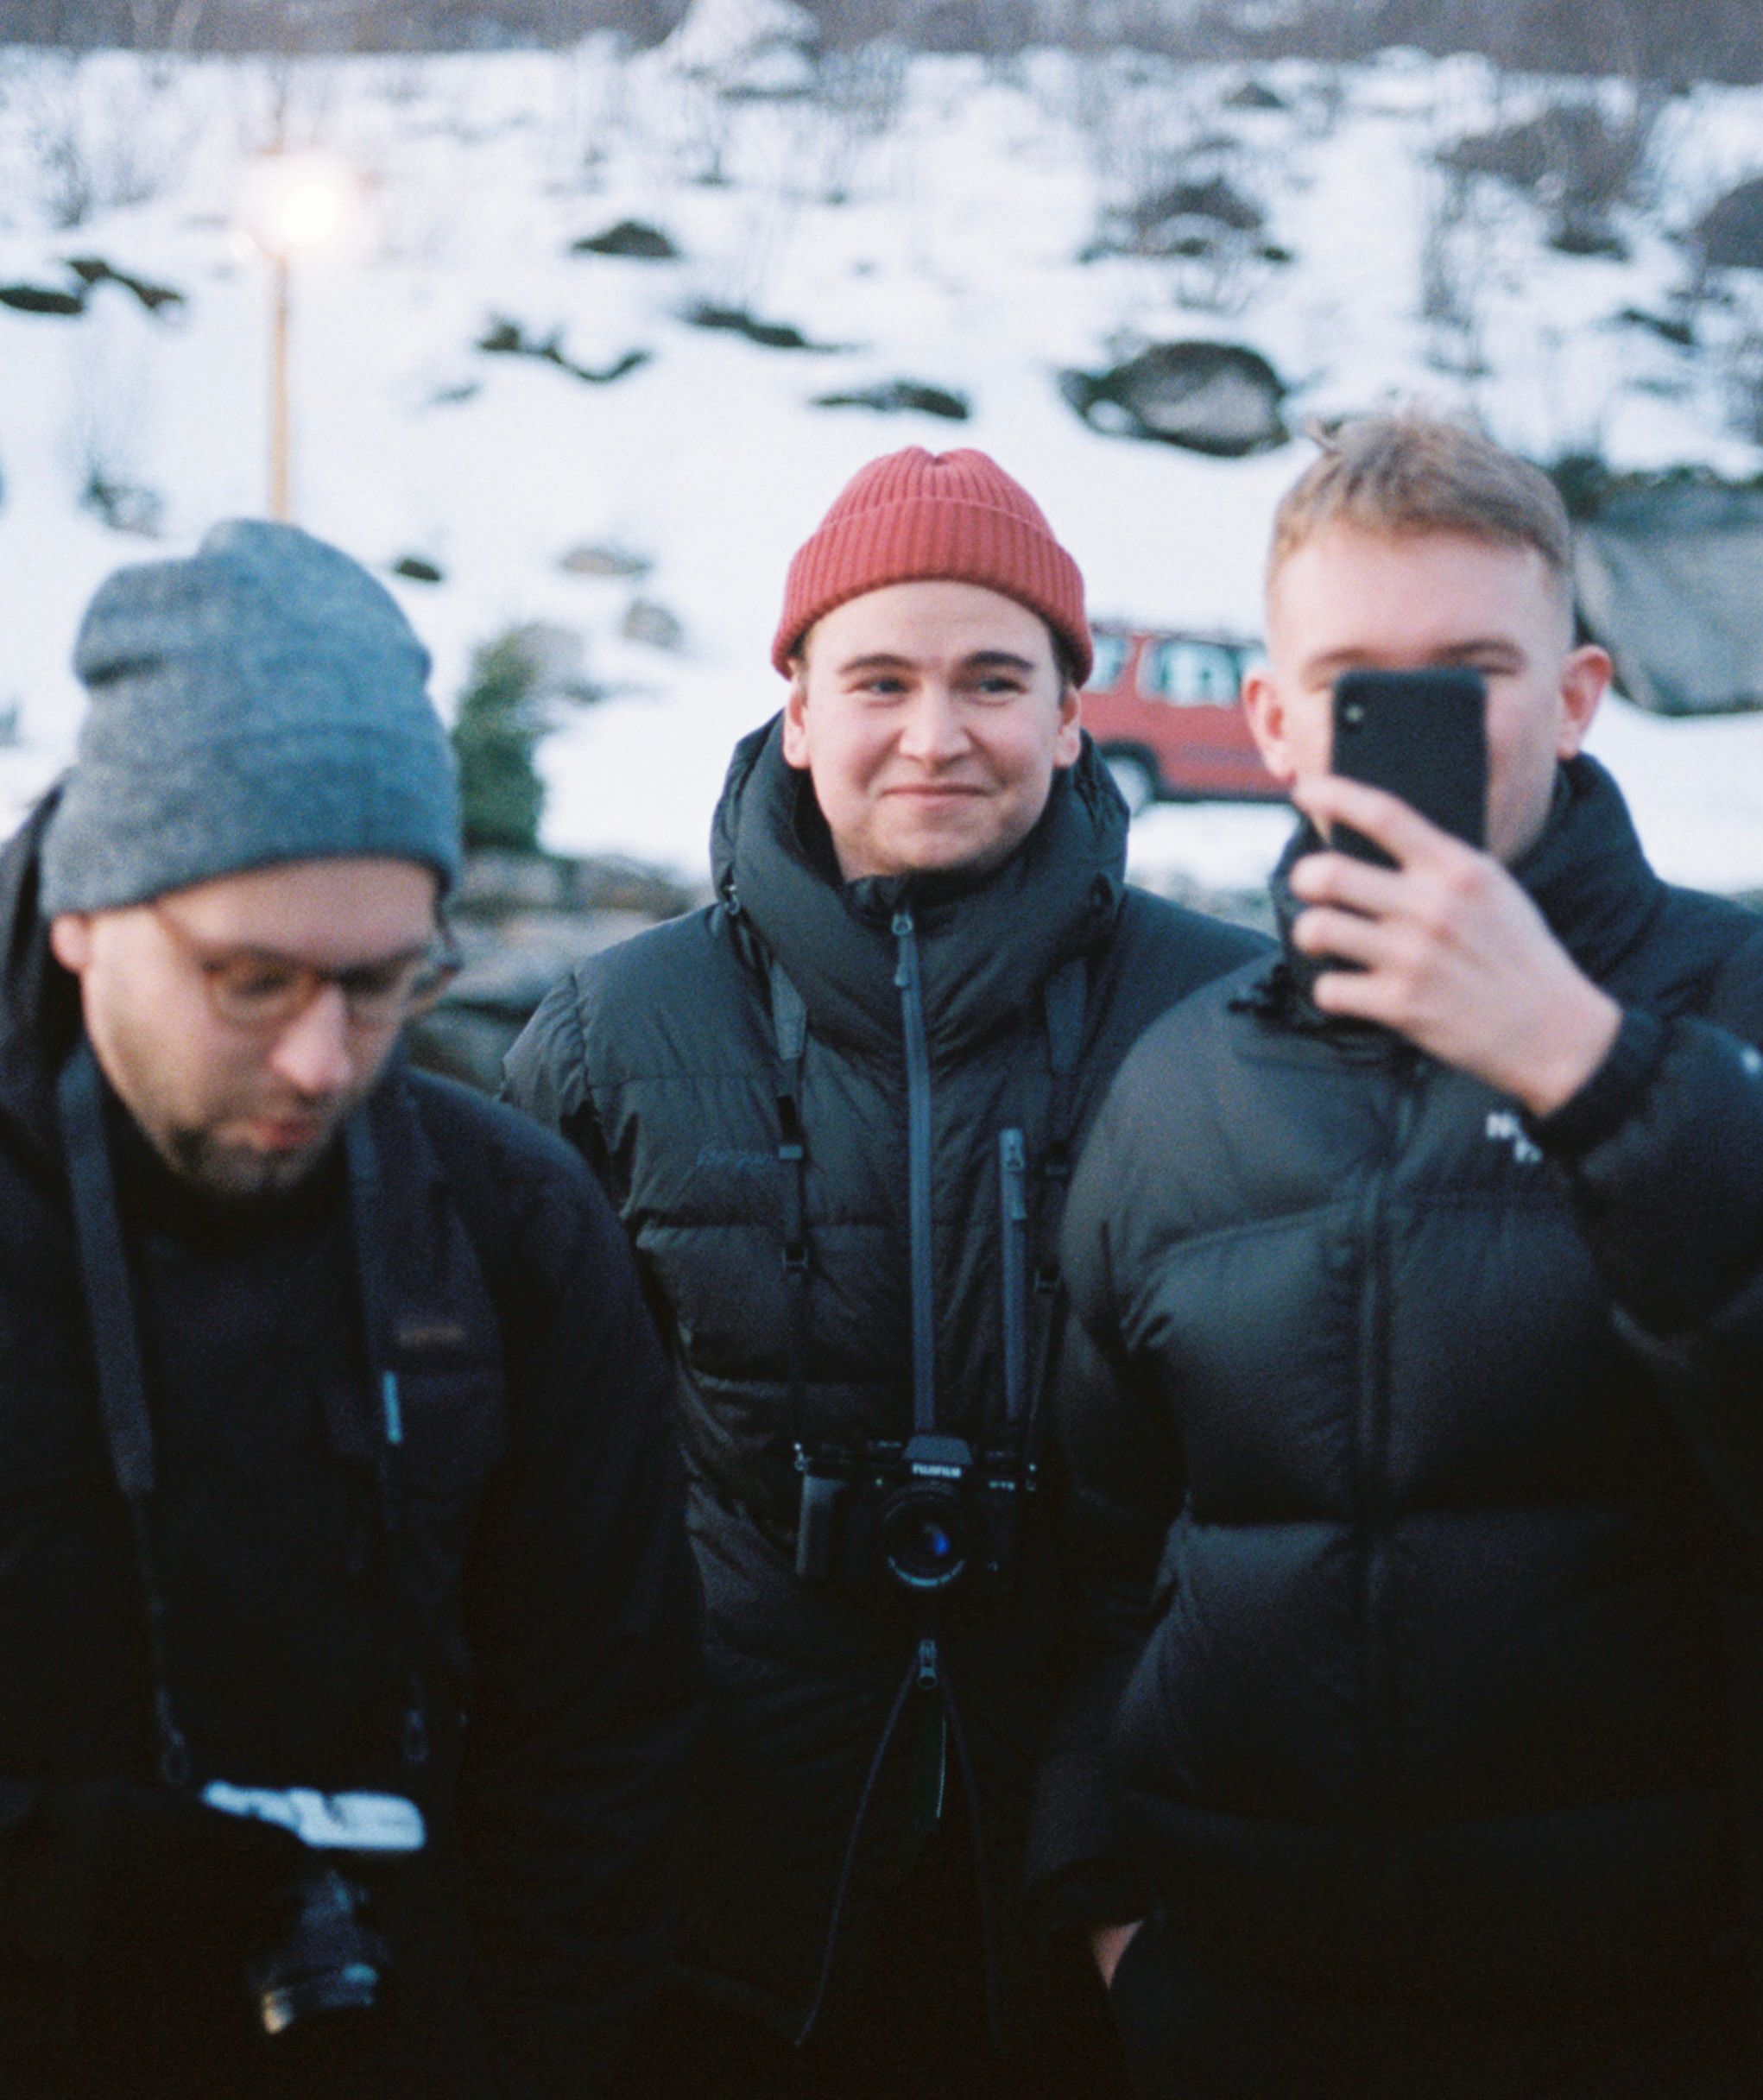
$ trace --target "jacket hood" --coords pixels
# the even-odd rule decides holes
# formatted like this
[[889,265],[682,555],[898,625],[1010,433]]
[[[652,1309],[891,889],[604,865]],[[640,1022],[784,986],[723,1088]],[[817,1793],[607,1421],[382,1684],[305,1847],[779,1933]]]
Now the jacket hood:
[[55,1073],[79,1035],[81,1022],[77,983],[54,960],[48,948],[47,924],[40,909],[41,844],[61,794],[59,785],[44,796],[0,853],[0,1112],[53,1145],[56,1142],[53,1094]]
[[780,714],[736,746],[712,829],[712,867],[717,893],[725,908],[745,919],[800,992],[813,1025],[827,1036],[889,1049],[899,1043],[898,946],[890,927],[896,911],[910,908],[919,939],[932,1053],[948,1055],[985,1036],[1039,997],[1043,983],[1064,961],[1090,948],[1112,927],[1123,895],[1128,813],[1086,735],[1077,763],[1055,773],[1046,807],[1031,833],[1002,865],[982,871],[843,881],[808,776],[783,760]]

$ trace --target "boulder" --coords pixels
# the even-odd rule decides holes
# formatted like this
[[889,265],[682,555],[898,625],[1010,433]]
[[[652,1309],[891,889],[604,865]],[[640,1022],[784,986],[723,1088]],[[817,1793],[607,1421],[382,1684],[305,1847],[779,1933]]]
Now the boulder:
[[1705,265],[1715,268],[1763,269],[1763,175],[1748,180],[1725,193],[1703,216],[1694,230],[1694,239]]
[[1621,687],[1636,704],[1665,714],[1702,714],[1763,707],[1763,487],[1722,484],[1701,474],[1683,473],[1607,484],[1585,503],[1576,540],[1575,579],[1582,618],[1589,633],[1611,654]]
[[1219,174],[1204,180],[1182,182],[1148,193],[1128,206],[1105,213],[1096,237],[1078,258],[1086,262],[1110,253],[1153,257],[1210,253],[1223,248],[1253,248],[1263,232],[1267,217],[1261,206]]
[[639,598],[630,602],[618,630],[623,638],[667,652],[678,651],[684,645],[685,631],[681,620],[667,607],[656,602]]
[[68,258],[67,268],[88,288],[104,282],[112,282],[131,294],[148,313],[157,313],[168,307],[180,307],[187,303],[186,294],[172,287],[136,276],[116,269],[104,259],[92,255]]
[[1265,357],[1247,346],[1208,341],[1185,341],[1151,346],[1100,374],[1070,370],[1060,375],[1060,389],[1070,403],[1094,428],[1175,445],[1216,457],[1240,457],[1282,446],[1290,437],[1281,411],[1288,389]]
[[74,317],[84,313],[85,294],[84,288],[76,292],[22,282],[0,284],[0,304],[19,312],[63,317]]
[[666,232],[647,222],[626,218],[595,235],[582,237],[572,244],[570,253],[591,254],[647,261],[672,261],[679,259],[680,251]]
[[610,384],[648,362],[653,353],[642,348],[628,351],[607,367],[597,370],[578,365],[563,352],[559,331],[542,339],[528,338],[520,324],[503,317],[493,318],[475,345],[479,351],[490,355],[526,357],[553,364],[578,380],[590,384]]
[[828,393],[814,397],[812,405],[821,408],[860,408],[883,414],[916,412],[952,421],[967,421],[972,411],[968,396],[956,391],[906,379],[881,383],[866,389]]
[[1279,111],[1286,110],[1290,105],[1278,92],[1261,81],[1251,79],[1245,81],[1224,99],[1223,106],[1229,109],[1259,111]]
[[621,579],[637,579],[647,574],[653,565],[647,557],[620,547],[584,542],[567,550],[559,558],[558,566],[564,572],[576,576]]
[[543,853],[479,850],[471,852],[449,906],[464,965],[436,1009],[414,1025],[409,1036],[410,1055],[416,1063],[493,1093],[501,1083],[502,1060],[542,997],[569,969],[599,950],[707,901],[667,871],[616,856],[570,859]]
[[736,333],[761,346],[790,351],[827,351],[838,346],[814,343],[792,324],[759,319],[745,308],[702,301],[689,309],[684,317],[688,324],[703,329]]

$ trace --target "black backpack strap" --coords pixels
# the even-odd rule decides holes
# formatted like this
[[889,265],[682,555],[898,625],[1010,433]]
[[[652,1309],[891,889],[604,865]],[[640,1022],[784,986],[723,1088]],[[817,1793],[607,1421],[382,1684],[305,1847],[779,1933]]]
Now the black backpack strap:
[[1075,1114],[1075,1076],[1082,1049],[1088,993],[1087,958],[1081,955],[1067,959],[1046,982],[1044,997],[1052,1094],[1049,1116],[1048,1173],[1063,1181],[1070,1177],[1069,1151]]
[[1046,1146],[1042,1171],[1043,1190],[1039,1237],[1040,1254],[1036,1277],[1037,1288],[1045,1297],[1057,1287],[1058,1232],[1072,1165],[1071,1154],[1076,1118],[1077,1072],[1083,1044],[1088,991],[1087,963],[1082,955],[1069,959],[1047,979],[1044,992],[1051,1080]]
[[775,1080],[780,1139],[777,1156],[783,1169],[783,1264],[787,1297],[787,1379],[790,1434],[798,1455],[802,1452],[806,1421],[807,1303],[810,1258],[806,1233],[806,1136],[801,1111],[801,1094],[807,1029],[806,1009],[799,993],[774,958],[768,958],[770,997],[776,1052]]
[[159,1770],[167,1787],[181,1791],[193,1781],[191,1753],[174,1712],[167,1655],[167,1607],[153,1534],[151,1506],[155,1490],[155,1448],[130,1269],[123,1241],[104,1115],[104,1085],[89,1042],[83,1034],[58,1078],[57,1103],[79,1261],[79,1270],[97,1376],[101,1420],[116,1486],[127,1508],[147,1633]]
[[1045,982],[1044,998],[1050,1081],[1046,1147],[1041,1169],[1036,1235],[1038,1255],[1034,1272],[1035,1318],[1027,1416],[1023,1436],[1023,1455],[1032,1465],[1039,1457],[1042,1398],[1058,1309],[1059,1235],[1073,1163],[1071,1156],[1077,1115],[1077,1072],[1084,1041],[1089,989],[1087,958],[1081,953],[1063,963]]

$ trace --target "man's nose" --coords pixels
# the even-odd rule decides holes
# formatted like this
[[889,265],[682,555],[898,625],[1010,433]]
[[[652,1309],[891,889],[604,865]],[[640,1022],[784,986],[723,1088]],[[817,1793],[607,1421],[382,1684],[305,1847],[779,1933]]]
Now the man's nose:
[[965,752],[969,740],[958,696],[946,685],[934,680],[927,681],[913,694],[899,743],[902,754],[924,764],[946,763]]
[[270,1062],[276,1073],[304,1097],[320,1098],[344,1091],[356,1074],[344,991],[336,984],[326,984],[278,1036]]

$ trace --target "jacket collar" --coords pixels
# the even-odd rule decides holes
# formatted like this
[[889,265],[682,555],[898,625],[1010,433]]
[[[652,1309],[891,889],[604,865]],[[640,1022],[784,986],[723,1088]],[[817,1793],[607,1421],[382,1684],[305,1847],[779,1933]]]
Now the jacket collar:
[[54,1077],[78,1038],[81,1023],[77,982],[56,963],[49,950],[47,927],[39,905],[41,843],[60,796],[59,784],[41,799],[0,854],[0,1113],[40,1147],[60,1152],[54,1100]]
[[[1628,809],[1615,781],[1598,762],[1583,754],[1559,767],[1553,803],[1543,832],[1512,870],[1562,945],[1585,974],[1601,985],[1615,976],[1650,929],[1669,892],[1646,860]],[[1291,928],[1302,907],[1292,895],[1289,875],[1297,860],[1322,846],[1320,837],[1307,819],[1300,820],[1273,872],[1270,887],[1281,944],[1280,952],[1261,984],[1255,1003],[1292,1025],[1352,1034],[1382,1034],[1321,1015],[1308,997],[1318,963],[1292,946]]]
[[1077,764],[1056,774],[1046,812],[1021,846],[1001,866],[981,873],[842,881],[809,778],[783,760],[780,716],[737,746],[716,819],[711,844],[717,891],[725,908],[745,918],[800,992],[814,1028],[827,1037],[885,1049],[899,1045],[900,1024],[894,915],[904,905],[911,909],[919,937],[932,1055],[949,1057],[989,1034],[1038,999],[1044,982],[1064,961],[1091,946],[1113,922],[1123,893],[1127,814],[1086,737]]

